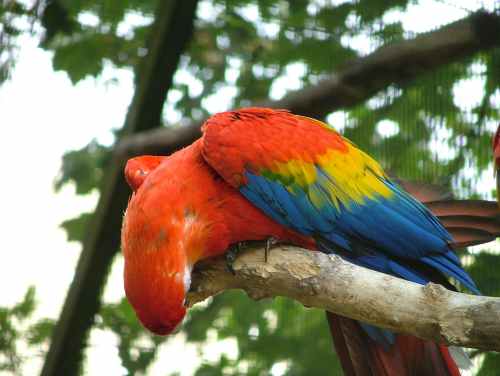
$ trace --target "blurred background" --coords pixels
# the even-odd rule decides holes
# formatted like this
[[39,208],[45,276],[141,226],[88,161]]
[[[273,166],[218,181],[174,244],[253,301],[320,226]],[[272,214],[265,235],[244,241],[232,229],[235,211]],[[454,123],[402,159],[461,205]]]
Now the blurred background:
[[[129,192],[121,174],[125,158],[142,153],[168,154],[196,138],[200,122],[218,111],[261,103],[281,107],[326,120],[399,177],[441,184],[460,198],[494,198],[491,139],[500,119],[500,54],[499,1],[374,0],[251,0],[118,1],[48,0],[31,1],[3,0],[0,4],[0,152],[3,167],[0,181],[2,250],[0,254],[0,375],[104,374],[121,375],[341,375],[322,312],[303,307],[285,298],[255,302],[239,292],[227,292],[194,307],[178,335],[166,338],[152,336],[140,326],[124,297],[122,278],[123,261],[119,251],[120,222]],[[500,259],[496,242],[461,252],[468,270],[486,295],[500,296]],[[475,365],[471,375],[498,375],[500,355],[471,350]],[[374,55],[388,61],[384,69],[372,64]],[[343,80],[344,86],[330,89],[333,76]],[[439,50],[428,48],[435,41],[443,43]],[[455,21],[462,29],[443,29]]]

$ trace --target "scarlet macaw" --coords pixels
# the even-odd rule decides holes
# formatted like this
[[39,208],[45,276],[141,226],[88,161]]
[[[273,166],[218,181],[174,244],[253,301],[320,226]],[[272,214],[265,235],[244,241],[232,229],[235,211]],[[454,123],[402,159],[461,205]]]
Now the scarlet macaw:
[[[203,136],[188,147],[168,157],[144,157],[132,159],[127,165],[125,175],[134,192],[125,214],[122,231],[122,245],[125,261],[125,288],[127,296],[142,323],[153,332],[161,335],[171,333],[182,320],[186,312],[185,297],[190,285],[191,270],[198,260],[222,254],[232,244],[247,240],[264,240],[271,237],[324,253],[336,253],[356,264],[422,284],[432,281],[453,288],[446,277],[452,277],[474,293],[478,292],[474,283],[464,270],[452,249],[453,239],[434,215],[391,180],[374,160],[322,122],[280,110],[250,108],[213,115],[203,126]],[[330,315],[332,335],[345,372],[350,375],[394,375],[417,374],[460,375],[447,347],[406,335],[402,335],[334,315]]]

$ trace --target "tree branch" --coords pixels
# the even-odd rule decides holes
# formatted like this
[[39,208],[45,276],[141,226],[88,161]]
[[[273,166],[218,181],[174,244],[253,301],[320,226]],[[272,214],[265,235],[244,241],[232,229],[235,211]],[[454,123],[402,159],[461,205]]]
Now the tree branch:
[[[343,69],[317,84],[292,93],[278,101],[265,101],[253,104],[257,106],[288,109],[297,114],[320,118],[335,110],[356,105],[369,98],[379,91],[392,84],[401,85],[413,80],[424,73],[431,71],[452,62],[458,61],[466,56],[470,56],[479,51],[484,51],[500,45],[500,16],[495,14],[480,12],[445,26],[437,30],[406,40],[382,47],[368,55],[349,62]],[[177,149],[194,141],[200,134],[200,123],[194,123],[189,126],[165,129],[156,129],[126,138],[118,145],[116,151],[126,157],[142,154],[164,154],[165,150]]]
[[193,272],[191,290],[187,296],[191,305],[227,289],[243,289],[254,299],[278,296],[285,296],[296,300],[308,307],[315,307],[369,323],[437,342],[453,345],[500,351],[500,298],[469,295],[450,291],[439,285],[431,283],[423,286],[351,264],[337,256],[314,252],[291,246],[279,246],[270,251],[268,261],[264,262],[264,248],[251,248],[239,254],[234,264],[235,275],[227,271],[224,257],[198,263]]

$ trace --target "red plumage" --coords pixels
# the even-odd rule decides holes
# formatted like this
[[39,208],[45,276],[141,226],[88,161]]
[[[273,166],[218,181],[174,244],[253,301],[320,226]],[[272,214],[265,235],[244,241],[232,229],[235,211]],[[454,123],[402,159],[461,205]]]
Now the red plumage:
[[143,179],[142,173],[137,173],[137,169],[144,171],[154,163],[154,157],[136,158],[129,161],[126,168],[126,180],[130,182],[144,181],[137,186],[131,185],[134,190],[125,215],[122,230],[122,247],[125,260],[125,288],[127,296],[142,323],[149,329],[158,334],[167,334],[174,330],[185,314],[183,302],[190,271],[196,261],[224,253],[230,244],[246,240],[262,240],[271,236],[309,248],[315,247],[311,240],[274,222],[246,200],[233,188],[226,183],[205,163],[201,154],[201,140],[158,163],[156,169],[150,172],[147,179]]
[[[217,149],[211,149],[211,137],[218,137],[214,132],[169,157],[144,156],[130,160],[125,170],[126,179],[134,191],[124,219],[122,233],[122,246],[125,259],[125,287],[127,296],[142,323],[156,334],[167,334],[172,332],[185,315],[184,299],[189,287],[191,269],[198,260],[222,254],[232,244],[247,240],[265,240],[271,236],[315,251],[315,241],[275,222],[243,197],[237,189],[244,179],[239,172],[243,167],[251,171],[258,166],[242,165],[246,153],[256,156],[259,169],[271,163],[266,157],[266,147],[279,146],[281,130],[274,135],[268,126],[261,136],[273,142],[260,143],[256,140],[235,137],[235,142],[225,149],[219,141]],[[415,375],[426,374],[459,376],[458,370],[445,347],[410,336],[398,335],[395,345],[387,349],[370,339],[355,321],[329,314],[329,320],[338,354],[347,375]],[[248,109],[235,112],[219,114],[207,121],[205,129],[215,120],[222,126],[217,131],[224,132],[224,124],[235,117],[256,123],[271,114],[278,119],[277,126],[296,120],[288,112],[265,109]],[[310,143],[315,153],[332,145],[340,152],[344,152],[345,142],[337,134],[318,125],[318,133]],[[211,158],[219,153],[234,153],[236,149],[239,154],[232,159],[234,165],[217,166],[217,158]],[[457,230],[470,227],[473,215],[467,211],[468,222],[461,217],[460,211],[451,210],[457,219],[448,222],[457,224]],[[303,145],[304,139],[311,136],[299,127],[286,142]],[[498,234],[500,227],[490,216],[488,234]],[[431,201],[441,196],[423,188],[421,197],[429,197]],[[284,146],[282,160],[286,163],[291,157]],[[437,208],[447,214],[450,208],[436,203]],[[241,122],[241,133],[245,134],[245,122]],[[299,117],[299,122],[315,120]],[[300,158],[307,160],[309,153],[304,153]],[[479,224],[475,230],[484,231]]]
[[454,376],[460,376],[460,372],[449,352],[447,347],[409,335],[397,334],[396,343],[389,349],[384,348],[369,338],[356,321],[327,312],[327,318],[336,351],[346,376],[394,376],[398,375],[409,376],[431,375]]

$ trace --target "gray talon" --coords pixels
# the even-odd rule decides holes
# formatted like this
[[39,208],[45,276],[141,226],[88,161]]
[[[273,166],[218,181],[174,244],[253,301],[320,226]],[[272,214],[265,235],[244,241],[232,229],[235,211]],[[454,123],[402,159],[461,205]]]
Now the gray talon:
[[268,260],[268,253],[269,253],[271,248],[276,245],[279,244],[279,240],[273,237],[268,237],[270,238],[266,239],[265,250],[265,261],[267,264]]

